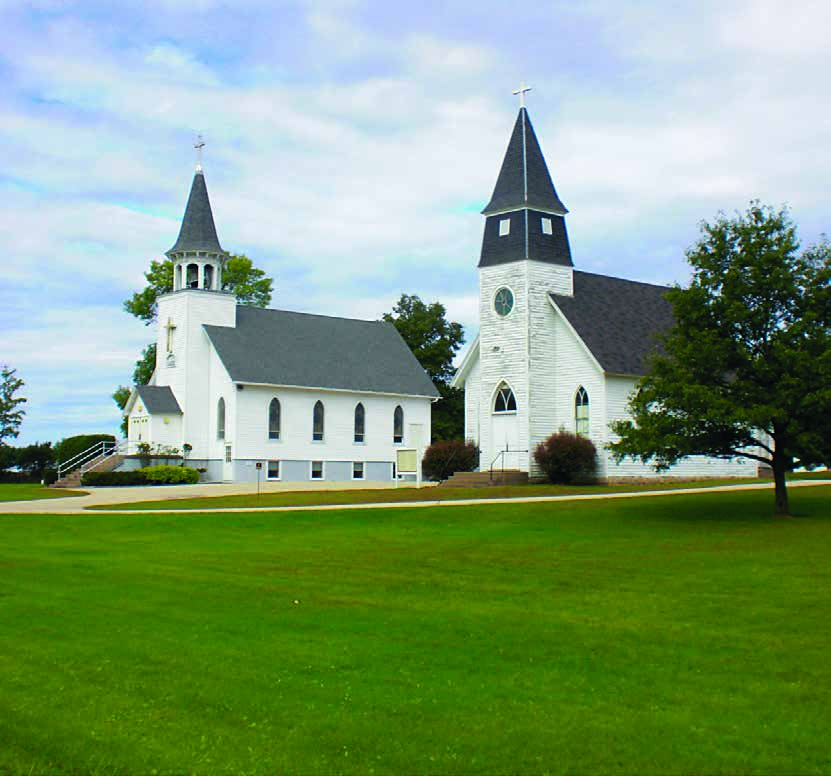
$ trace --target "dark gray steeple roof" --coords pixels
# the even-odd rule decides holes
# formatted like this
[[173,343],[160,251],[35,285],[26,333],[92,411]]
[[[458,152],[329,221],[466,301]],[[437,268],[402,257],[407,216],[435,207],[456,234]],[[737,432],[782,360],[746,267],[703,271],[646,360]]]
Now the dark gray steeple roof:
[[497,212],[527,207],[566,215],[568,211],[557,195],[542,152],[526,109],[522,107],[519,111],[498,178],[490,201],[482,212],[486,216]]
[[661,335],[668,333],[674,322],[672,307],[666,297],[667,287],[577,271],[573,272],[573,296],[549,294],[551,299],[563,314],[606,373],[635,376],[644,375],[648,370],[648,359],[653,352],[661,352]]
[[219,243],[213,217],[203,172],[197,168],[193,181],[181,226],[177,241],[167,254],[182,251],[207,251],[225,253]]

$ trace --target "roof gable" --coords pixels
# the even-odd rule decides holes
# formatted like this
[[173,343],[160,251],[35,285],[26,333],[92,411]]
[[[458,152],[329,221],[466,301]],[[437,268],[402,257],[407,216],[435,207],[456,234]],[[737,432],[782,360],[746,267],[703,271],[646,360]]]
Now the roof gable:
[[437,390],[394,326],[383,321],[366,321],[252,307],[241,305],[237,307],[236,327],[204,325],[205,331],[233,382],[420,396],[438,398]]
[[[172,390],[169,386],[157,386],[145,385],[136,387],[135,394],[142,402],[148,413],[152,415],[157,414],[182,414],[182,411]],[[133,410],[131,405],[128,411]]]
[[667,287],[576,271],[573,275],[574,293],[572,297],[553,294],[548,295],[590,351],[606,373],[628,375],[641,375],[647,373],[649,356],[660,349],[660,337],[671,329],[673,322],[672,306],[665,296]]

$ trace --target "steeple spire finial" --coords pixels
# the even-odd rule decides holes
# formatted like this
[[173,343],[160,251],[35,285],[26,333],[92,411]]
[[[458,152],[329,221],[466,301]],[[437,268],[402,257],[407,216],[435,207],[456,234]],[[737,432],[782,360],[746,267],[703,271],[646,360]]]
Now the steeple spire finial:
[[525,107],[525,93],[533,89],[531,86],[526,85],[524,81],[521,81],[519,88],[513,91],[514,96],[519,96],[520,109]]
[[195,169],[196,173],[203,173],[203,168],[202,162],[203,160],[203,148],[205,147],[205,143],[201,134],[198,134],[193,147],[196,151],[197,159]]

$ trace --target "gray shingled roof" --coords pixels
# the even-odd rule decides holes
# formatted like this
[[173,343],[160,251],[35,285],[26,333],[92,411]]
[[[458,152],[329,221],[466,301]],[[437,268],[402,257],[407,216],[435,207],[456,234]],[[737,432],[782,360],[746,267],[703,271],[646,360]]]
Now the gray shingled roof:
[[641,375],[646,373],[648,356],[660,348],[659,335],[666,333],[673,325],[672,307],[665,297],[667,287],[574,271],[574,297],[550,294],[550,296],[605,371],[612,374]]
[[203,326],[233,382],[320,388],[438,397],[437,390],[393,325],[382,321],[365,321],[243,306],[237,307],[236,327]]
[[155,386],[145,385],[143,386],[137,386],[136,390],[139,398],[143,403],[146,409],[149,414],[183,414],[176,398],[169,386]]
[[543,155],[526,109],[522,107],[519,112],[490,202],[481,213],[486,215],[505,210],[527,207],[566,214],[568,212],[556,192]]
[[211,208],[204,176],[201,171],[197,171],[194,176],[190,192],[177,241],[167,253],[196,250],[218,252],[223,252],[218,239]]

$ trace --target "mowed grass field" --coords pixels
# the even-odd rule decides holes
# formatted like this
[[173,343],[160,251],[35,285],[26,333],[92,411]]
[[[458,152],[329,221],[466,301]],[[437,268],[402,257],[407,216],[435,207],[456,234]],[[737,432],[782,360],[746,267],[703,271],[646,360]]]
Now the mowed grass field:
[[0,772],[23,773],[628,773],[830,773],[831,764],[831,487],[792,490],[793,520],[773,519],[770,491],[611,501],[237,515],[2,516],[0,523]]
[[59,498],[86,495],[86,491],[80,491],[65,489],[60,490],[47,488],[39,484],[9,484],[0,484],[0,502],[18,501]]

